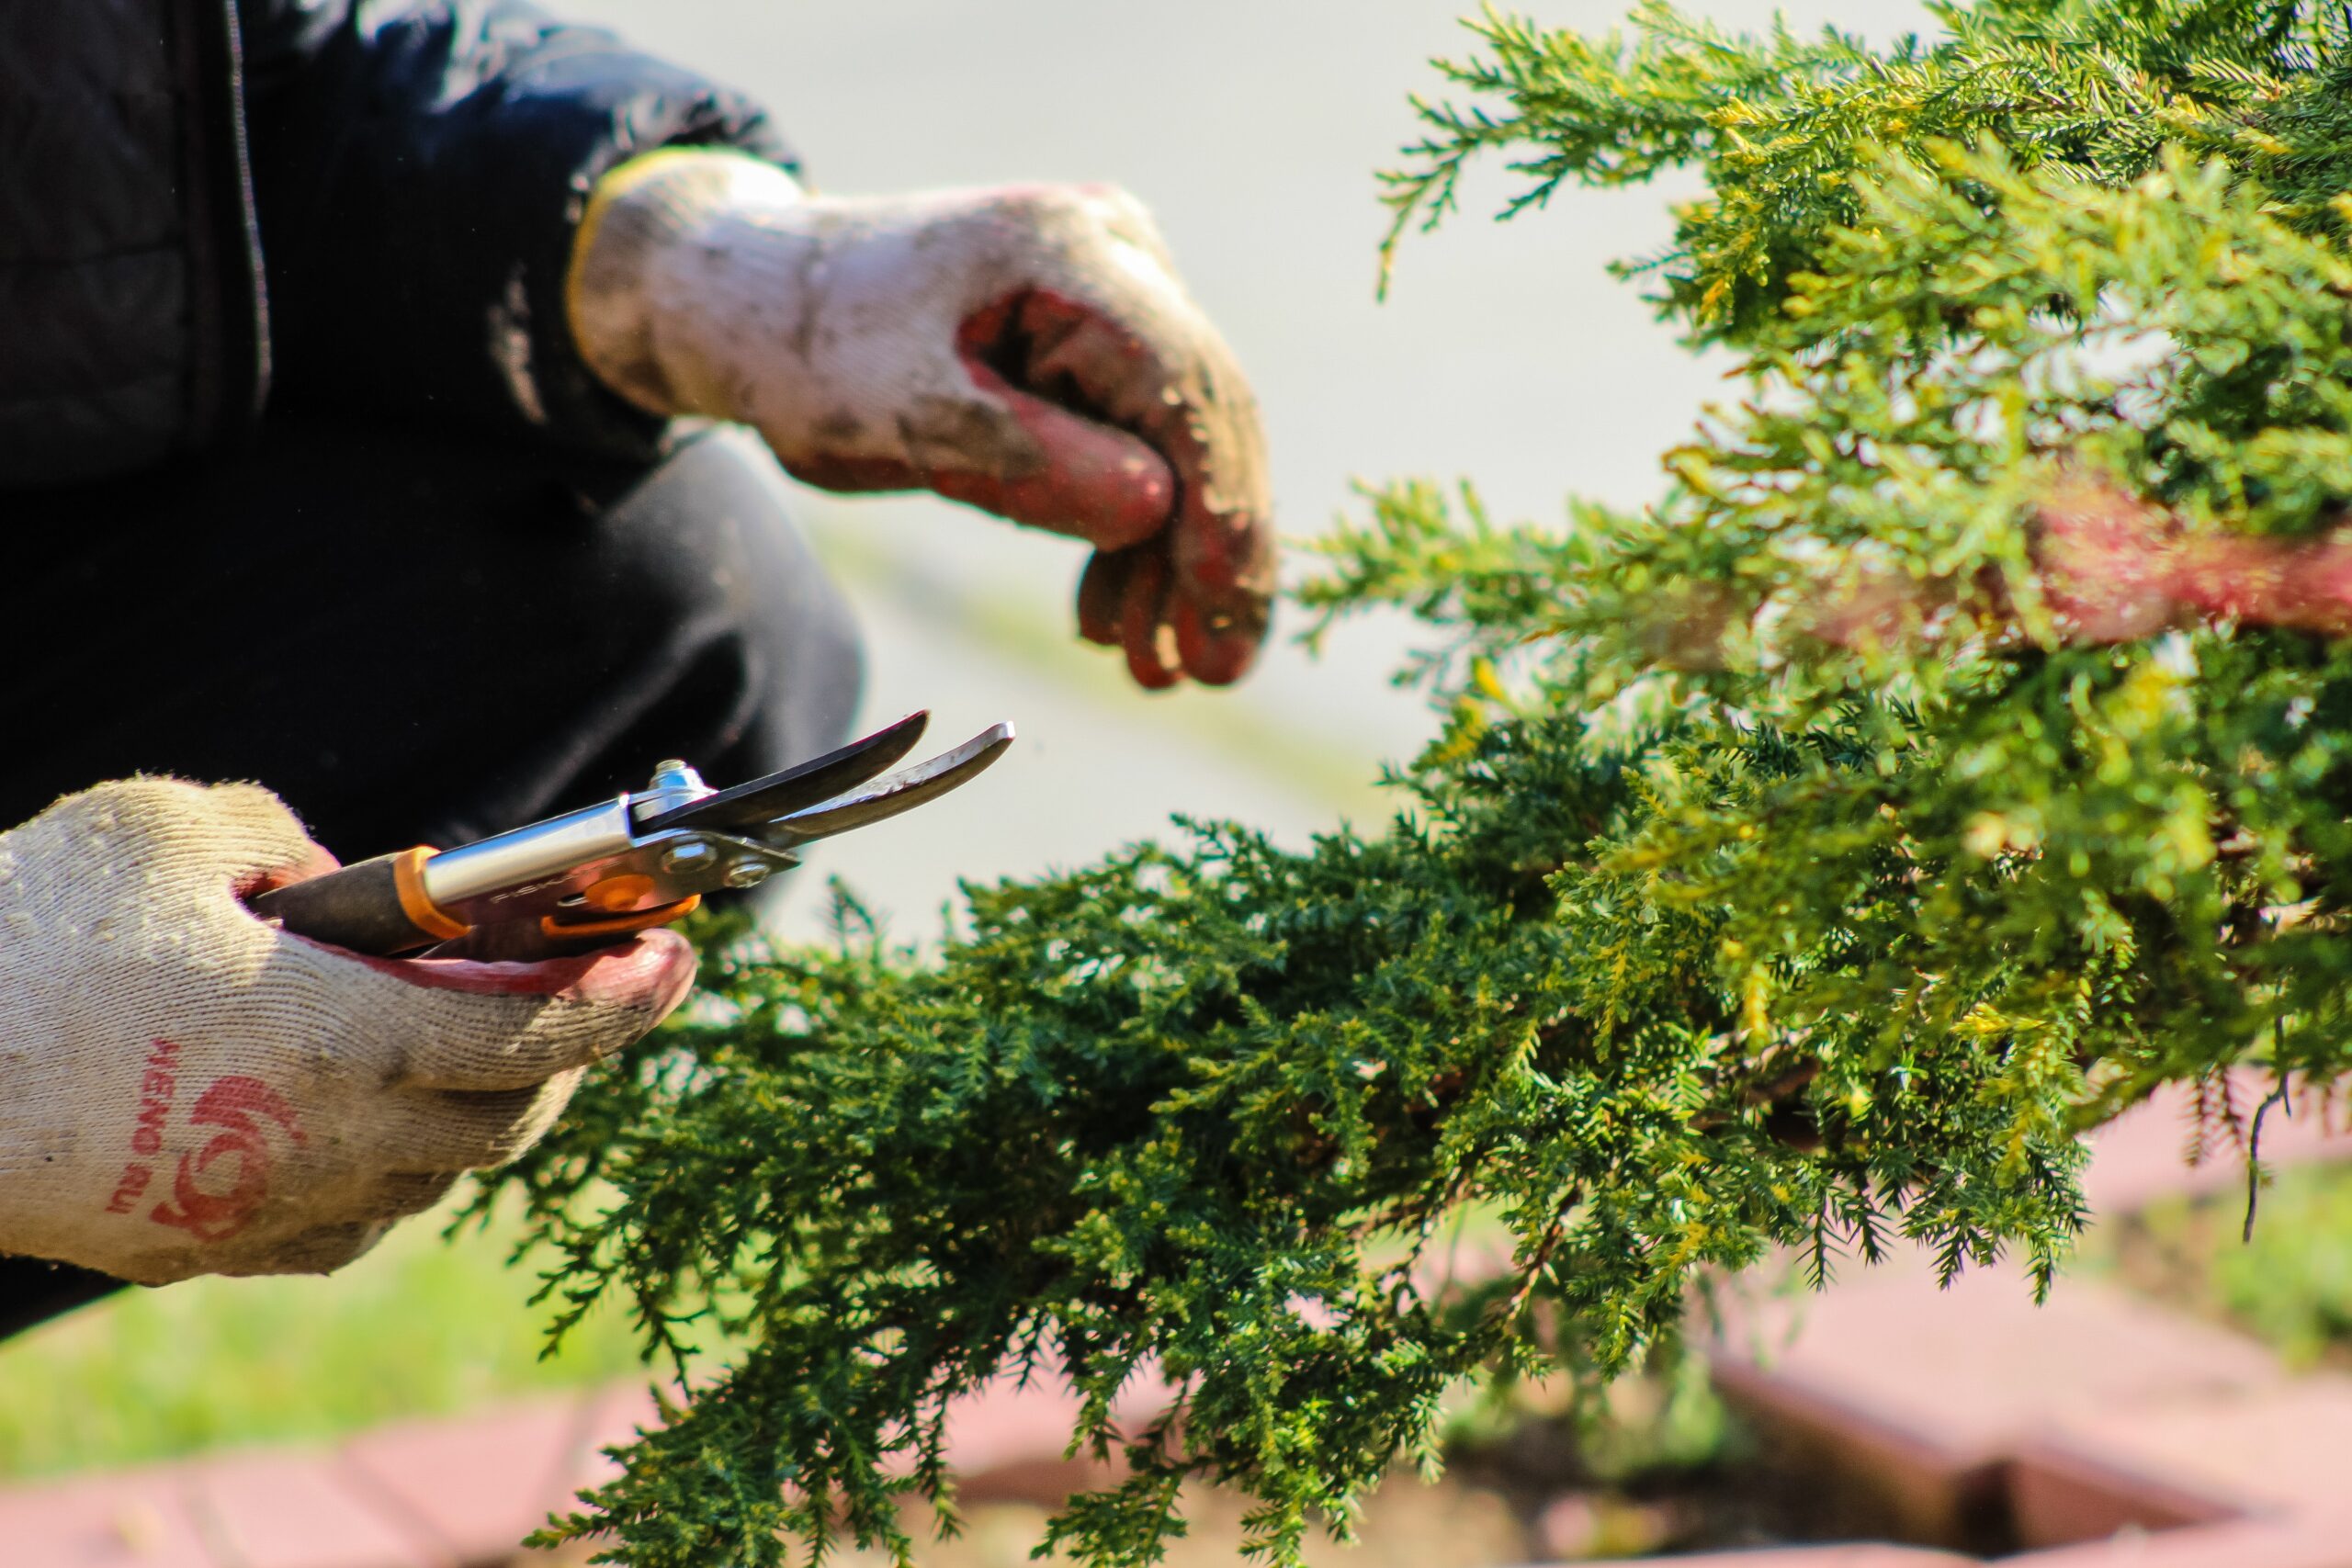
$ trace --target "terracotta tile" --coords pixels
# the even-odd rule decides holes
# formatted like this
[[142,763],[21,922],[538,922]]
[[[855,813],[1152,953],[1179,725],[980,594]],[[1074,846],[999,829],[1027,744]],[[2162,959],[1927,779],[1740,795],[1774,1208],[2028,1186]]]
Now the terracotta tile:
[[[1115,1483],[1125,1467],[1115,1444],[1107,1461],[1086,1452],[1066,1455],[1082,1403],[1057,1373],[1045,1370],[1023,1384],[1010,1374],[957,1401],[949,1415],[945,1439],[947,1462],[959,1477],[960,1494],[967,1501],[1029,1502],[1051,1507],[1074,1492]],[[1113,1403],[1113,1420],[1120,1432],[1139,1436],[1171,1405],[1175,1391],[1148,1365],[1121,1387]]]
[[[2352,1479],[2345,1457],[2352,1452],[2352,1379],[2324,1373],[2290,1382],[2111,1409],[2077,1409],[2060,1413],[2023,1457],[2038,1464],[2087,1463],[2183,1494],[2208,1496],[2242,1513],[2333,1516],[2352,1525]],[[2352,1543],[2352,1528],[2342,1538]]]
[[[1678,1556],[1664,1561],[1675,1568],[1980,1568],[1983,1560],[1928,1550],[1871,1543],[1819,1545],[1797,1548]],[[1577,1568],[1636,1568],[1636,1560],[1625,1560],[1621,1563],[1593,1562],[1577,1564]],[[1638,1560],[1643,1568],[1657,1568],[1658,1558]]]
[[[1080,1406],[1077,1397],[1057,1379],[1044,1375],[1022,1388],[1009,1376],[960,1401],[950,1413],[945,1438],[948,1461],[959,1477],[961,1495],[967,1501],[1051,1502],[1112,1477],[1116,1470],[1088,1458],[1066,1459],[1064,1453]],[[588,1401],[567,1483],[556,1491],[557,1506],[568,1506],[573,1492],[611,1480],[616,1470],[601,1450],[630,1441],[636,1430],[656,1421],[659,1408],[642,1384],[624,1382],[601,1390]],[[1157,1376],[1139,1376],[1122,1391],[1114,1409],[1122,1426],[1138,1429],[1166,1407],[1172,1392]]]
[[[558,1479],[546,1492],[541,1515],[570,1513],[580,1506],[577,1493],[610,1481],[619,1473],[617,1466],[601,1452],[604,1449],[631,1442],[638,1429],[657,1424],[660,1413],[652,1394],[643,1381],[628,1380],[589,1392],[576,1404],[575,1419]],[[526,1552],[513,1558],[514,1568],[543,1562],[574,1568],[590,1555],[594,1548],[574,1542],[546,1555]]]
[[38,1568],[221,1568],[187,1507],[185,1491],[175,1469],[156,1467],[92,1477],[26,1482],[0,1488],[0,1561]]
[[1012,1502],[1053,1506],[1074,1492],[1114,1482],[1122,1466],[1084,1456],[1066,1457],[1065,1452],[1081,1402],[1057,1379],[1034,1381],[1024,1388],[1007,1377],[958,1402],[949,1414],[946,1434],[946,1459],[958,1478],[958,1496],[967,1503]]
[[659,1424],[659,1409],[651,1391],[641,1382],[632,1381],[605,1386],[589,1395],[581,1407],[580,1423],[571,1443],[566,1472],[551,1494],[550,1510],[566,1511],[575,1506],[574,1495],[580,1490],[606,1483],[619,1473],[618,1467],[601,1450],[632,1442],[638,1430]]
[[1874,1269],[1853,1265],[1829,1291],[1737,1309],[1710,1354],[1718,1387],[1799,1458],[1862,1483],[1884,1508],[1883,1524],[1893,1534],[1934,1540],[1967,1540],[1973,1517],[1999,1503],[1999,1462],[2065,1411],[2129,1408],[2283,1382],[2276,1359],[2253,1343],[2088,1281],[2071,1279],[2041,1308],[2017,1269],[1973,1270],[1939,1291],[1925,1258],[1910,1254]]
[[2189,1489],[2110,1462],[2107,1456],[2045,1441],[2030,1441],[2004,1469],[2010,1522],[2021,1545],[2036,1549],[2103,1540],[2126,1531],[2151,1532],[2220,1522],[2238,1517],[2242,1510],[2229,1499]]
[[956,1402],[948,1416],[945,1442],[949,1464],[961,1474],[979,1474],[1006,1465],[1061,1461],[1080,1406],[1078,1397],[1057,1378],[1034,1380],[1025,1387],[1005,1377]]
[[393,1424],[353,1438],[340,1452],[348,1485],[376,1495],[414,1519],[447,1559],[466,1565],[503,1562],[563,1498],[582,1427],[582,1398],[563,1395],[505,1405],[462,1417]]
[[2115,1538],[2108,1540],[2004,1559],[2002,1568],[2352,1568],[2352,1536],[2339,1521],[2305,1520],[2301,1521],[2250,1521]]
[[300,1451],[234,1453],[194,1461],[178,1472],[198,1529],[215,1548],[225,1568],[454,1568],[453,1560],[433,1543],[418,1520],[402,1517],[383,1500],[351,1485],[332,1455]]

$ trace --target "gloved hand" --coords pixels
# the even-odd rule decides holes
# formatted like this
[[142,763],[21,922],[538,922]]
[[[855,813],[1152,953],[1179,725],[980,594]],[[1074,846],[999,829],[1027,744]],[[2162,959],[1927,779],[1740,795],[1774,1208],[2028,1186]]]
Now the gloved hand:
[[575,244],[568,298],[573,336],[595,374],[623,396],[654,413],[707,415],[755,426],[795,476],[824,488],[852,491],[923,488],[1096,546],[1080,591],[1079,627],[1091,640],[1124,647],[1132,674],[1146,687],[1237,680],[1264,637],[1275,564],[1262,436],[1252,395],[1228,351],[1181,286],[1150,215],[1130,197],[1111,187],[1033,186],[868,198],[808,197],[786,172],[740,154],[672,149],[633,159],[598,183]]
[[505,1161],[537,1139],[565,1102],[583,1066],[639,1037],[680,1000],[693,980],[694,954],[680,937],[660,931],[587,956],[530,964],[364,958],[287,934],[253,916],[240,897],[333,865],[282,805],[261,788],[138,778],[70,796],[0,839],[0,1251],[67,1261],[147,1284],[200,1275],[327,1271],[365,1252],[391,1220],[430,1206],[464,1170]]

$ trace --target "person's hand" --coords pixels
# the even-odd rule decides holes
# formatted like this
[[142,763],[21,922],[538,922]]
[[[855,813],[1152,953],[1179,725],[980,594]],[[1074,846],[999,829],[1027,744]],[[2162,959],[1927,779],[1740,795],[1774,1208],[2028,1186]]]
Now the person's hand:
[[137,778],[68,797],[0,839],[0,1250],[70,1262],[147,1284],[201,1275],[328,1271],[363,1253],[393,1219],[430,1207],[465,1170],[504,1162],[537,1140],[564,1104],[583,1066],[637,1039],[681,1000],[694,977],[692,949],[667,931],[582,957],[530,964],[367,958],[291,936],[253,916],[242,898],[334,865],[285,807],[262,788]]
[[1095,546],[1080,591],[1079,626],[1091,640],[1122,647],[1139,683],[1230,682],[1246,671],[1265,631],[1275,562],[1263,443],[1253,397],[1229,352],[1181,284],[1148,212],[1125,192],[1100,186],[1034,186],[854,199],[806,196],[784,171],[741,155],[684,150],[650,153],[608,174],[596,188],[574,251],[568,299],[573,334],[588,365],[614,389],[648,411],[741,421],[759,430],[791,473],[820,487],[854,491],[923,488]]

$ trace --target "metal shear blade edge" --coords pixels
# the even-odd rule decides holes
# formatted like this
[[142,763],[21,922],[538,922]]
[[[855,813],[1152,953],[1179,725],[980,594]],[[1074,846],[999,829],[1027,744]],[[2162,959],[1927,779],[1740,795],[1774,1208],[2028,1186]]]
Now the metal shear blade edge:
[[831,836],[891,818],[955,790],[990,766],[1011,744],[1016,734],[1011,722],[1000,722],[950,750],[923,762],[877,779],[861,788],[776,818],[760,835],[775,844],[793,845]]
[[928,722],[928,710],[918,710],[890,725],[823,755],[785,770],[675,807],[637,825],[641,836],[674,828],[756,831],[780,817],[821,805],[875,777],[907,755],[921,739]]

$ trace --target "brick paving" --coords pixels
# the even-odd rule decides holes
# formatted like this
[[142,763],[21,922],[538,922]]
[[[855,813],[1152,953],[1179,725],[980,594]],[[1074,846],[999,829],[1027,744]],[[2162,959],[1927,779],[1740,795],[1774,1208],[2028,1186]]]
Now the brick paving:
[[1813,1454],[1836,1472],[1870,1478],[1892,1529],[1915,1539],[1952,1540],[1997,1487],[2009,1456],[2062,1415],[2172,1407],[2188,1400],[2278,1385],[2286,1376],[2265,1349],[2230,1332],[2185,1318],[2090,1280],[2069,1280],[2039,1309],[2024,1279],[2009,1269],[1971,1272],[1941,1291],[1926,1258],[1900,1258],[1872,1269],[1858,1268],[1827,1293],[1768,1301],[1735,1317],[1711,1356],[1718,1389],[1778,1443]]
[[[1962,1540],[1970,1520],[1996,1515],[2029,1549],[2013,1568],[2352,1568],[2352,1378],[2290,1375],[2260,1345],[2090,1280],[2071,1280],[2041,1309],[2014,1272],[1985,1269],[1939,1291],[1923,1262],[1901,1260],[1852,1275],[1826,1295],[1755,1300],[1728,1313],[1712,1355],[1718,1387],[1776,1443],[1877,1508],[1890,1534],[1916,1540]],[[0,1486],[0,1563],[25,1568],[503,1568],[536,1524],[611,1471],[601,1452],[654,1417],[649,1393],[620,1386],[519,1402],[458,1418],[396,1423],[330,1447],[233,1452],[138,1469]],[[968,1402],[950,1421],[949,1453],[968,1500],[1050,1504],[1105,1472],[1062,1454],[1076,1402],[1059,1387],[1006,1382]],[[2235,1186],[2244,1173],[2226,1154],[2203,1168],[2182,1166],[2182,1111],[2159,1104],[2100,1134],[2088,1185],[2096,1210],[2122,1213],[2169,1190]],[[1679,1559],[1682,1568],[1954,1568],[1973,1558],[1866,1543]],[[2321,1160],[2352,1155],[2352,1142],[2305,1118],[2265,1129],[2265,1157]],[[1165,1389],[1138,1385],[1121,1403],[1131,1420],[1159,1406]]]
[[[1717,1388],[1785,1450],[1803,1456],[1898,1533],[1918,1539],[1961,1539],[1973,1520],[1999,1519],[2028,1551],[1999,1560],[2012,1568],[2352,1568],[2352,1378],[2291,1375],[2256,1342],[2090,1280],[2069,1280],[2039,1309],[2015,1269],[1977,1270],[1940,1291],[1922,1258],[1850,1273],[1827,1294],[1752,1303],[1731,1314],[1710,1356]],[[2098,1134],[2086,1187],[2094,1213],[2123,1213],[2169,1193],[2237,1190],[2246,1180],[2241,1153],[2225,1147],[2197,1167],[2184,1164],[2190,1117],[2178,1096],[2135,1110]],[[2271,1116],[2263,1130],[2264,1164],[2277,1166],[2352,1156],[2352,1138],[2314,1115]],[[1839,1547],[1678,1558],[1681,1568],[1843,1568]]]

